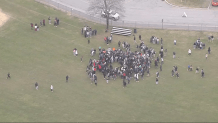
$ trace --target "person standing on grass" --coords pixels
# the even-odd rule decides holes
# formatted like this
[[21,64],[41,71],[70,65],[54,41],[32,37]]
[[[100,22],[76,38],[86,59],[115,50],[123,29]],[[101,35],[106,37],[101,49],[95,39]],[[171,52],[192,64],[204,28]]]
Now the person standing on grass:
[[29,24],[31,25],[31,30],[33,30],[33,23]]
[[36,81],[35,86],[36,90],[38,90],[38,83]]
[[35,31],[37,31],[37,24],[35,24]]
[[119,40],[118,45],[119,48],[121,43],[121,42]]
[[175,40],[174,40],[174,44],[175,46],[177,41]]
[[188,55],[191,55],[191,49],[188,50]]
[[83,55],[81,58],[81,63],[83,60]]
[[178,79],[179,77],[179,73],[177,71],[176,76]]
[[208,50],[208,54],[210,54],[211,50],[209,46]]
[[158,84],[158,77],[156,77],[156,84]]
[[205,56],[207,60],[208,55],[206,52],[206,55]]
[[68,82],[69,76],[67,74],[66,78],[66,82]]
[[156,77],[159,78],[159,72],[157,71],[156,73]]
[[50,25],[51,24],[51,20],[49,15],[48,20]]
[[42,21],[40,19],[40,28],[42,25]]
[[12,78],[11,77],[9,72],[8,71],[7,78],[8,79]]
[[163,39],[161,37],[161,46],[163,43]]
[[174,51],[173,54],[173,60],[175,57],[176,53]]
[[135,34],[134,36],[134,42],[136,45],[137,42],[136,41]]
[[160,65],[160,71],[162,71],[162,62]]
[[141,42],[141,35],[139,35],[139,39]]
[[123,88],[127,87],[126,86],[126,82],[124,78],[123,80]]
[[204,76],[204,71],[202,71],[201,74],[201,78],[205,77]]
[[95,74],[94,78],[94,82],[97,87],[97,76]]
[[45,19],[43,19],[43,26],[45,26]]
[[50,90],[51,88],[51,92],[53,92],[53,85],[51,85]]
[[88,44],[90,44],[90,39],[88,39]]
[[171,72],[172,73],[172,77],[174,77],[174,73],[175,73],[173,69]]
[[199,68],[197,66],[196,71],[195,73],[199,73]]

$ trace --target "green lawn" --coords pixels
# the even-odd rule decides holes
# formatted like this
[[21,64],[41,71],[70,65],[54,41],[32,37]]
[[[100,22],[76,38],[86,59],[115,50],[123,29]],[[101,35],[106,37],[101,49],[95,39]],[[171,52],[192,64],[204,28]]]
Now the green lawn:
[[208,8],[208,7],[212,0],[167,0],[168,2],[174,5],[183,7],[198,8]]
[[[167,30],[138,29],[137,38],[140,33],[145,43],[159,51],[160,45],[149,44],[149,40],[152,35],[163,38],[164,42],[164,48],[168,48],[168,54],[164,59],[163,72],[160,72],[159,86],[155,84],[155,72],[159,69],[155,69],[152,63],[151,77],[145,77],[145,80],[138,83],[133,81],[125,88],[122,87],[122,80],[110,81],[108,85],[103,78],[102,74],[98,73],[98,86],[92,85],[85,71],[90,57],[89,53],[91,48],[96,48],[100,46],[104,48],[111,47],[117,47],[118,40],[131,42],[132,51],[136,49],[133,43],[133,36],[126,37],[113,35],[113,43],[108,46],[103,42],[103,37],[109,35],[109,33],[104,33],[105,26],[93,23],[70,16],[62,12],[30,0],[16,0],[12,1],[6,0],[1,0],[0,8],[10,16],[9,20],[5,25],[0,28],[0,68],[1,72],[0,77],[0,122],[56,122],[63,121],[67,122],[71,121],[78,122],[101,122],[105,121],[112,122],[150,122],[161,121],[165,122],[186,121],[193,122],[218,121],[217,115],[218,111],[217,102],[218,102],[217,77],[217,61],[218,55],[215,53],[218,49],[217,39],[212,43],[207,43],[207,36],[212,34],[216,37],[218,33],[210,32],[179,31]],[[88,25],[98,30],[98,36],[91,38],[91,44],[87,44],[87,40],[80,33],[81,29],[84,25]],[[192,45],[199,36],[206,45],[211,47],[212,52],[206,61],[205,56],[207,50],[193,50]],[[46,19],[46,26],[41,28],[38,33],[30,29],[30,23],[39,23],[40,19]],[[201,78],[200,75],[186,70],[189,64],[193,65],[194,69],[198,66],[204,69],[205,73],[205,78]],[[56,29],[53,25],[49,25],[47,21],[48,16],[51,16],[53,20],[57,16],[60,20],[60,24]],[[177,65],[180,76],[179,80],[170,76],[173,65]],[[73,57],[73,49],[78,48],[79,56]],[[35,91],[34,84],[37,80],[39,84],[39,90]],[[174,50],[177,54],[177,60],[171,57]],[[12,77],[9,81],[6,78],[9,71]],[[66,74],[70,76],[68,84],[65,81]],[[54,92],[49,91],[51,83],[54,87]],[[189,56],[187,54],[190,47],[193,55]],[[173,39],[177,39],[177,46],[173,45]],[[85,56],[83,62],[80,61],[81,56]]]

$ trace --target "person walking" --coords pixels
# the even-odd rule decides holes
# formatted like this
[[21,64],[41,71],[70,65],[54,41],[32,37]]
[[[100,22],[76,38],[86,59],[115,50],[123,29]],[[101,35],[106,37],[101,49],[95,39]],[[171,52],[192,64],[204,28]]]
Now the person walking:
[[11,77],[9,72],[8,71],[7,78],[8,79],[12,78]]

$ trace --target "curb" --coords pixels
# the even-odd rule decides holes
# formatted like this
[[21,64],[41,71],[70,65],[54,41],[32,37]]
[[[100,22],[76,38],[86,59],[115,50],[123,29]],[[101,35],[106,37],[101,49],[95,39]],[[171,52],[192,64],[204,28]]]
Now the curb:
[[207,8],[193,8],[180,6],[177,6],[168,2],[169,1],[165,0],[166,3],[171,6],[174,7],[186,9],[201,9],[202,10],[209,9],[209,7]]

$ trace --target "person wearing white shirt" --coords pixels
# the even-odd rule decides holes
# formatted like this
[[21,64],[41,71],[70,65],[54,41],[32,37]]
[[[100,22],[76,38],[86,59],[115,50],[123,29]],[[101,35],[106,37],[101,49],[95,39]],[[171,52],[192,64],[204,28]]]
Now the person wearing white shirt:
[[191,49],[188,50],[188,55],[191,55]]
[[51,88],[51,92],[53,92],[53,85],[51,85],[50,90]]
[[177,41],[175,40],[174,40],[174,44],[175,46]]

